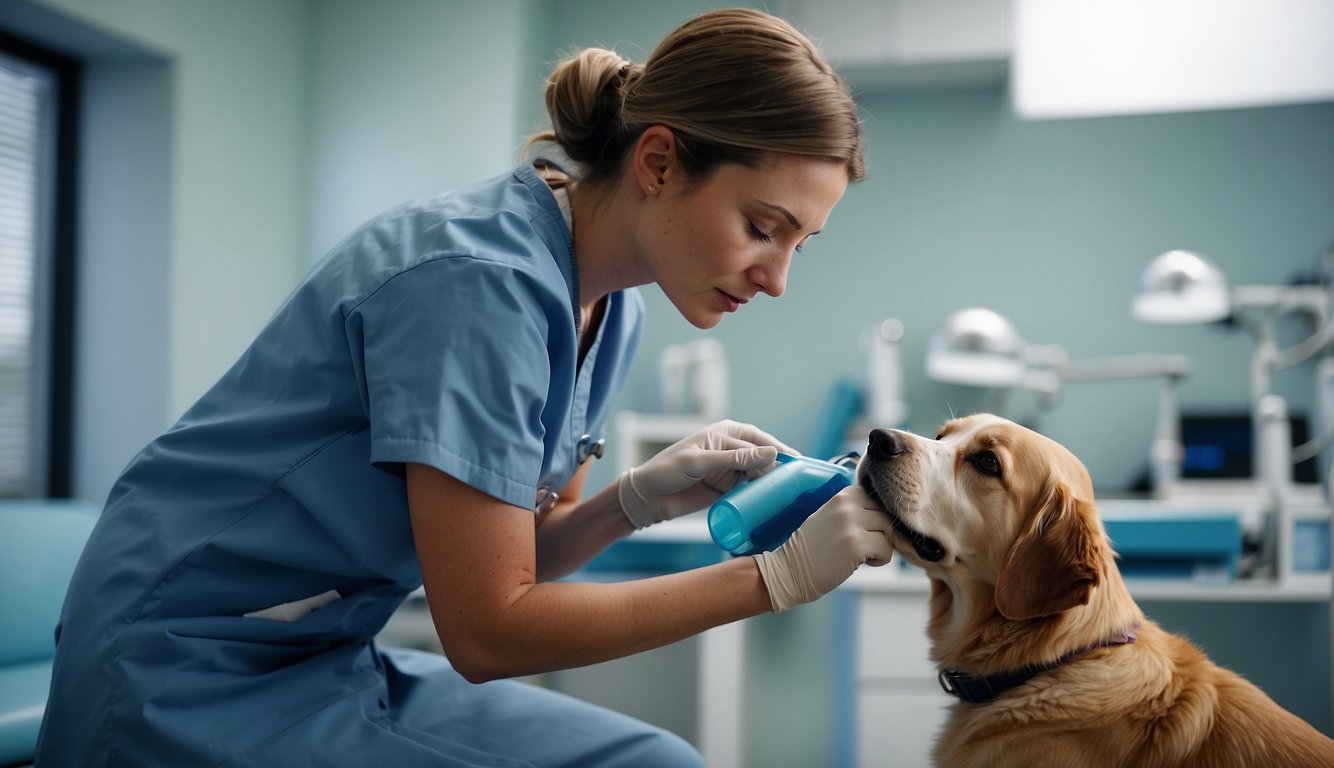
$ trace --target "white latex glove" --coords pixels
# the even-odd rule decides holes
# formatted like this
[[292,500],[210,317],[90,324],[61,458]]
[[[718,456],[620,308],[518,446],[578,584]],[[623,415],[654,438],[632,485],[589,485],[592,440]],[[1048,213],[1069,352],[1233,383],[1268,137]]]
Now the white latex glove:
[[702,509],[710,505],[744,478],[754,478],[774,464],[777,452],[796,453],[776,438],[750,424],[724,420],[704,428],[670,446],[642,464],[623,473],[618,481],[618,494],[622,510],[636,529]]
[[860,487],[854,485],[843,489],[808,517],[784,544],[774,550],[755,555],[763,581],[769,591],[773,613],[780,613],[818,598],[842,584],[863,563],[879,566],[890,562],[892,551],[889,534],[891,524],[885,513]]

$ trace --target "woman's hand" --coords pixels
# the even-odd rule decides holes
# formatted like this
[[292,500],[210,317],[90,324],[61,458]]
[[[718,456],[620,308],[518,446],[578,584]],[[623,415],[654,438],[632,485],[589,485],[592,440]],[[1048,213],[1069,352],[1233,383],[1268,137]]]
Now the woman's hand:
[[796,453],[779,440],[750,424],[724,420],[704,428],[665,449],[641,465],[624,472],[618,480],[618,494],[622,510],[636,529],[702,509],[710,505],[744,478],[757,476],[774,463],[778,451]]
[[885,513],[859,486],[846,487],[807,518],[786,542],[775,550],[756,555],[757,564],[769,593],[773,612],[780,613],[818,598],[840,585],[863,563],[879,566],[889,562],[892,554],[889,532],[892,525]]

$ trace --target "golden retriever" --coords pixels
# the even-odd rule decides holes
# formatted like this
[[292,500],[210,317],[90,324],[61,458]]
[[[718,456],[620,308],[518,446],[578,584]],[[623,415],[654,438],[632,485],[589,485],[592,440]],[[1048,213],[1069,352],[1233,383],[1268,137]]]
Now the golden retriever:
[[895,549],[930,576],[928,637],[943,686],[960,698],[934,747],[934,762],[941,766],[1061,766],[1197,766],[1201,768],[1334,766],[1334,742],[1239,676],[1216,665],[1186,640],[1163,630],[1144,616],[1125,587],[1095,505],[1092,483],[1083,463],[1058,443],[1001,417],[985,414],[948,421],[935,441],[899,430],[873,430],[857,481],[891,516]]

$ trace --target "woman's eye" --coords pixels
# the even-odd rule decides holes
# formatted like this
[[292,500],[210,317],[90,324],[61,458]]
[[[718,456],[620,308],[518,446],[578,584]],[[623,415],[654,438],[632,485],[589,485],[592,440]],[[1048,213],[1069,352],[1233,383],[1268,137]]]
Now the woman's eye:
[[748,221],[747,223],[750,235],[754,239],[764,243],[768,243],[772,241],[775,235],[761,231],[753,222]]
[[1001,477],[1001,466],[999,461],[995,454],[989,451],[985,451],[976,455],[973,460],[976,467],[985,474],[997,477]]

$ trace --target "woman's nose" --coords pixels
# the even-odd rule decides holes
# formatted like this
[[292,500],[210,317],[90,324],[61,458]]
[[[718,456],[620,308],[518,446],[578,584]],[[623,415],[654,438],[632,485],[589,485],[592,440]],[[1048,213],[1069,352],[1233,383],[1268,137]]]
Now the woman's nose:
[[779,297],[785,292],[786,284],[791,258],[789,254],[784,254],[765,264],[758,265],[751,270],[750,278],[760,291],[774,297]]

